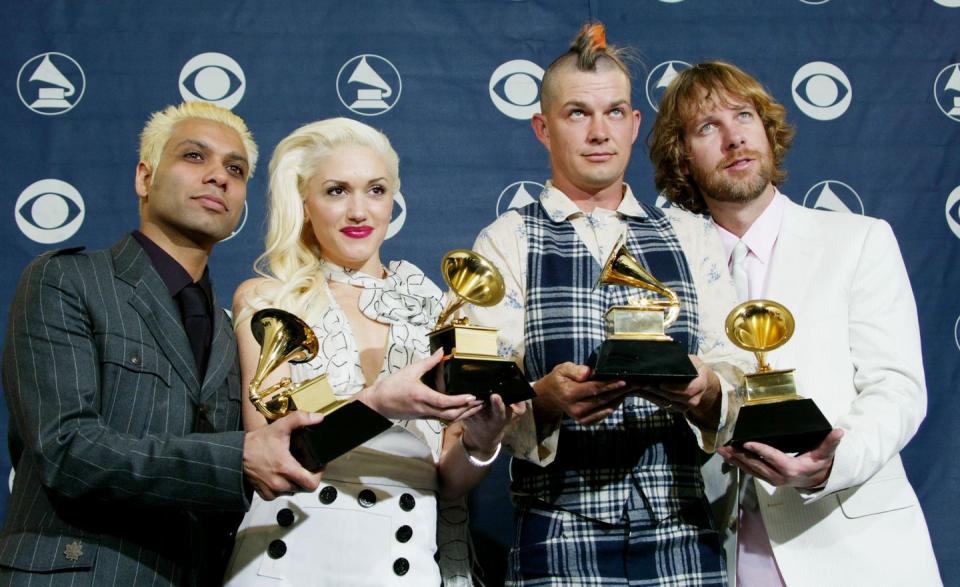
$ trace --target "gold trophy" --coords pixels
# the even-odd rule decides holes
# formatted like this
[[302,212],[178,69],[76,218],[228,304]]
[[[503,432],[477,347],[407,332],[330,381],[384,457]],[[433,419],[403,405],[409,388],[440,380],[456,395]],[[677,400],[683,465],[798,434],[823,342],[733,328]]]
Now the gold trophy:
[[797,393],[794,369],[773,370],[766,361],[766,353],[783,346],[792,336],[795,329],[794,317],[785,306],[770,300],[759,299],[744,302],[735,307],[728,315],[725,326],[727,336],[737,347],[754,353],[758,362],[757,372],[745,376],[742,385],[737,389],[739,409],[732,436],[728,443],[739,446],[748,441],[762,442],[787,453],[804,452],[818,445],[832,428],[812,399],[804,398]]
[[294,384],[288,376],[263,390],[259,389],[266,378],[283,363],[303,363],[315,358],[319,348],[318,341],[312,329],[298,317],[283,310],[268,308],[256,312],[251,319],[251,330],[261,349],[257,367],[249,386],[250,401],[271,423],[295,410],[318,412],[324,415],[324,420],[317,424],[297,429],[291,434],[290,451],[304,467],[312,471],[317,471],[330,461],[391,427],[392,422],[361,402],[353,400],[337,400],[324,374]]
[[443,278],[455,297],[440,314],[435,330],[429,333],[431,352],[443,347],[444,356],[442,362],[433,370],[424,376],[424,382],[440,392],[458,394],[471,394],[486,401],[492,393],[499,394],[506,405],[532,398],[534,394],[524,375],[513,360],[501,358],[498,353],[497,329],[471,324],[466,317],[455,317],[458,311],[466,302],[486,308],[502,301],[505,291],[502,275],[490,261],[477,253],[464,249],[457,249],[446,253],[441,262],[441,271]]
[[651,275],[625,248],[625,236],[622,235],[612,250],[593,289],[595,290],[602,285],[623,285],[642,289],[659,295],[660,299],[635,297],[626,305],[612,306],[604,316],[606,339],[590,359],[594,380],[621,380],[643,383],[690,381],[697,376],[697,372],[684,348],[664,331],[677,320],[680,309],[680,302],[677,294]]

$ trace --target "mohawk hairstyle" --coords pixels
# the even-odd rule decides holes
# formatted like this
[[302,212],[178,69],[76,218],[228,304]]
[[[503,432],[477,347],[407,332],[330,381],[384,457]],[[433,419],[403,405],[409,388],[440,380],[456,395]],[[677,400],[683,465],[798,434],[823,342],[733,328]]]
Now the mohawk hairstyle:
[[541,112],[547,111],[556,94],[555,79],[560,71],[573,63],[578,71],[587,72],[596,72],[598,62],[607,61],[618,69],[626,76],[628,84],[631,80],[631,74],[626,62],[633,59],[633,55],[628,49],[614,46],[607,44],[604,24],[598,23],[588,23],[582,27],[566,52],[553,61],[547,69],[544,74],[541,86]]

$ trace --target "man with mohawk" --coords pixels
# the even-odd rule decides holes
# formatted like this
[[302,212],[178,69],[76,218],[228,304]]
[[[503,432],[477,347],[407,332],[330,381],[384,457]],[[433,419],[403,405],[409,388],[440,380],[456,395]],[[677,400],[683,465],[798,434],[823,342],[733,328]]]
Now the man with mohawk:
[[[521,363],[537,394],[527,415],[516,423],[505,442],[513,454],[511,487],[516,508],[515,541],[509,557],[508,585],[720,585],[726,581],[720,540],[712,528],[699,471],[700,445],[709,451],[727,406],[717,373],[732,351],[722,332],[704,328],[704,324],[722,328],[723,316],[735,302],[718,243],[704,220],[681,214],[672,219],[660,209],[639,202],[623,179],[640,123],[640,113],[631,107],[631,81],[623,50],[607,45],[602,24],[584,26],[568,51],[549,65],[542,82],[541,111],[532,118],[533,132],[549,153],[552,175],[538,202],[505,214],[480,233],[474,249],[494,262],[505,277],[506,300],[495,308],[471,308],[471,320],[499,328],[502,353]],[[647,270],[681,297],[680,317],[667,332],[691,354],[699,374],[690,384],[638,388],[621,381],[593,381],[587,362],[604,337],[602,316],[609,307],[626,303],[636,289],[614,285],[591,292],[605,260],[623,233],[628,250]],[[676,231],[687,231],[686,250],[682,249]]]

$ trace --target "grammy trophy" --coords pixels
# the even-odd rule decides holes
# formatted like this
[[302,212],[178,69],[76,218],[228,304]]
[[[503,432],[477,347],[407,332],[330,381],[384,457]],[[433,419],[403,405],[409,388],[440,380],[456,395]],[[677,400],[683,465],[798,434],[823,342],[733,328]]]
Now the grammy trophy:
[[271,422],[297,409],[324,414],[323,422],[291,432],[290,452],[308,470],[317,471],[330,461],[390,428],[392,422],[361,402],[354,400],[337,400],[324,374],[295,384],[288,376],[261,391],[261,386],[266,378],[283,363],[304,363],[314,358],[318,351],[318,342],[312,329],[298,317],[283,310],[268,308],[256,312],[251,319],[251,329],[256,340],[261,346],[258,365],[249,386],[250,402]]
[[786,453],[802,453],[817,446],[832,428],[812,399],[804,398],[797,393],[794,369],[773,370],[766,362],[766,353],[778,348],[790,339],[795,329],[794,317],[785,306],[771,300],[758,299],[747,301],[735,307],[729,314],[725,323],[727,336],[738,347],[754,353],[758,362],[757,372],[745,376],[742,384],[737,391],[738,412],[729,444],[739,446],[748,441],[762,442]]
[[593,378],[599,380],[624,380],[630,383],[685,382],[695,378],[698,374],[685,349],[664,332],[676,320],[680,310],[680,302],[676,293],[657,280],[626,249],[624,236],[621,236],[604,265],[593,290],[601,286],[620,285],[638,288],[659,295],[660,299],[638,298],[625,305],[614,306],[608,309],[604,318],[606,339],[588,361],[593,368]]
[[431,352],[442,347],[444,355],[442,362],[433,370],[424,376],[424,383],[443,393],[471,394],[480,399],[488,399],[491,394],[499,394],[506,405],[533,398],[534,391],[515,362],[498,356],[497,329],[470,324],[466,317],[454,317],[465,302],[484,307],[496,305],[504,296],[505,290],[502,275],[489,260],[471,250],[457,249],[447,253],[441,261],[441,274],[456,298],[440,313],[435,330],[429,334]]

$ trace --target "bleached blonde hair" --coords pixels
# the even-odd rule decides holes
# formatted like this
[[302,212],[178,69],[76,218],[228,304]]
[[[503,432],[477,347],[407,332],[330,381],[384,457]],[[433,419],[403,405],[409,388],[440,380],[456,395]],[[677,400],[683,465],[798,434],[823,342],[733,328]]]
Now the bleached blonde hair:
[[238,133],[245,148],[249,166],[249,171],[246,177],[247,182],[253,176],[258,158],[258,148],[244,120],[229,110],[206,102],[195,101],[169,106],[152,114],[140,134],[139,160],[149,165],[151,170],[157,170],[163,149],[172,134],[176,124],[187,119],[201,119],[224,124]]
[[289,311],[310,323],[319,319],[329,302],[329,291],[321,265],[321,252],[311,226],[305,222],[304,205],[309,181],[316,173],[321,161],[339,147],[362,146],[370,148],[380,155],[386,165],[393,194],[399,191],[399,160],[386,135],[367,125],[348,118],[334,118],[311,123],[299,128],[282,140],[275,149],[269,167],[269,195],[265,252],[254,262],[254,270],[269,281],[266,287],[256,288],[234,321],[239,325],[254,310],[266,307],[275,307]]

